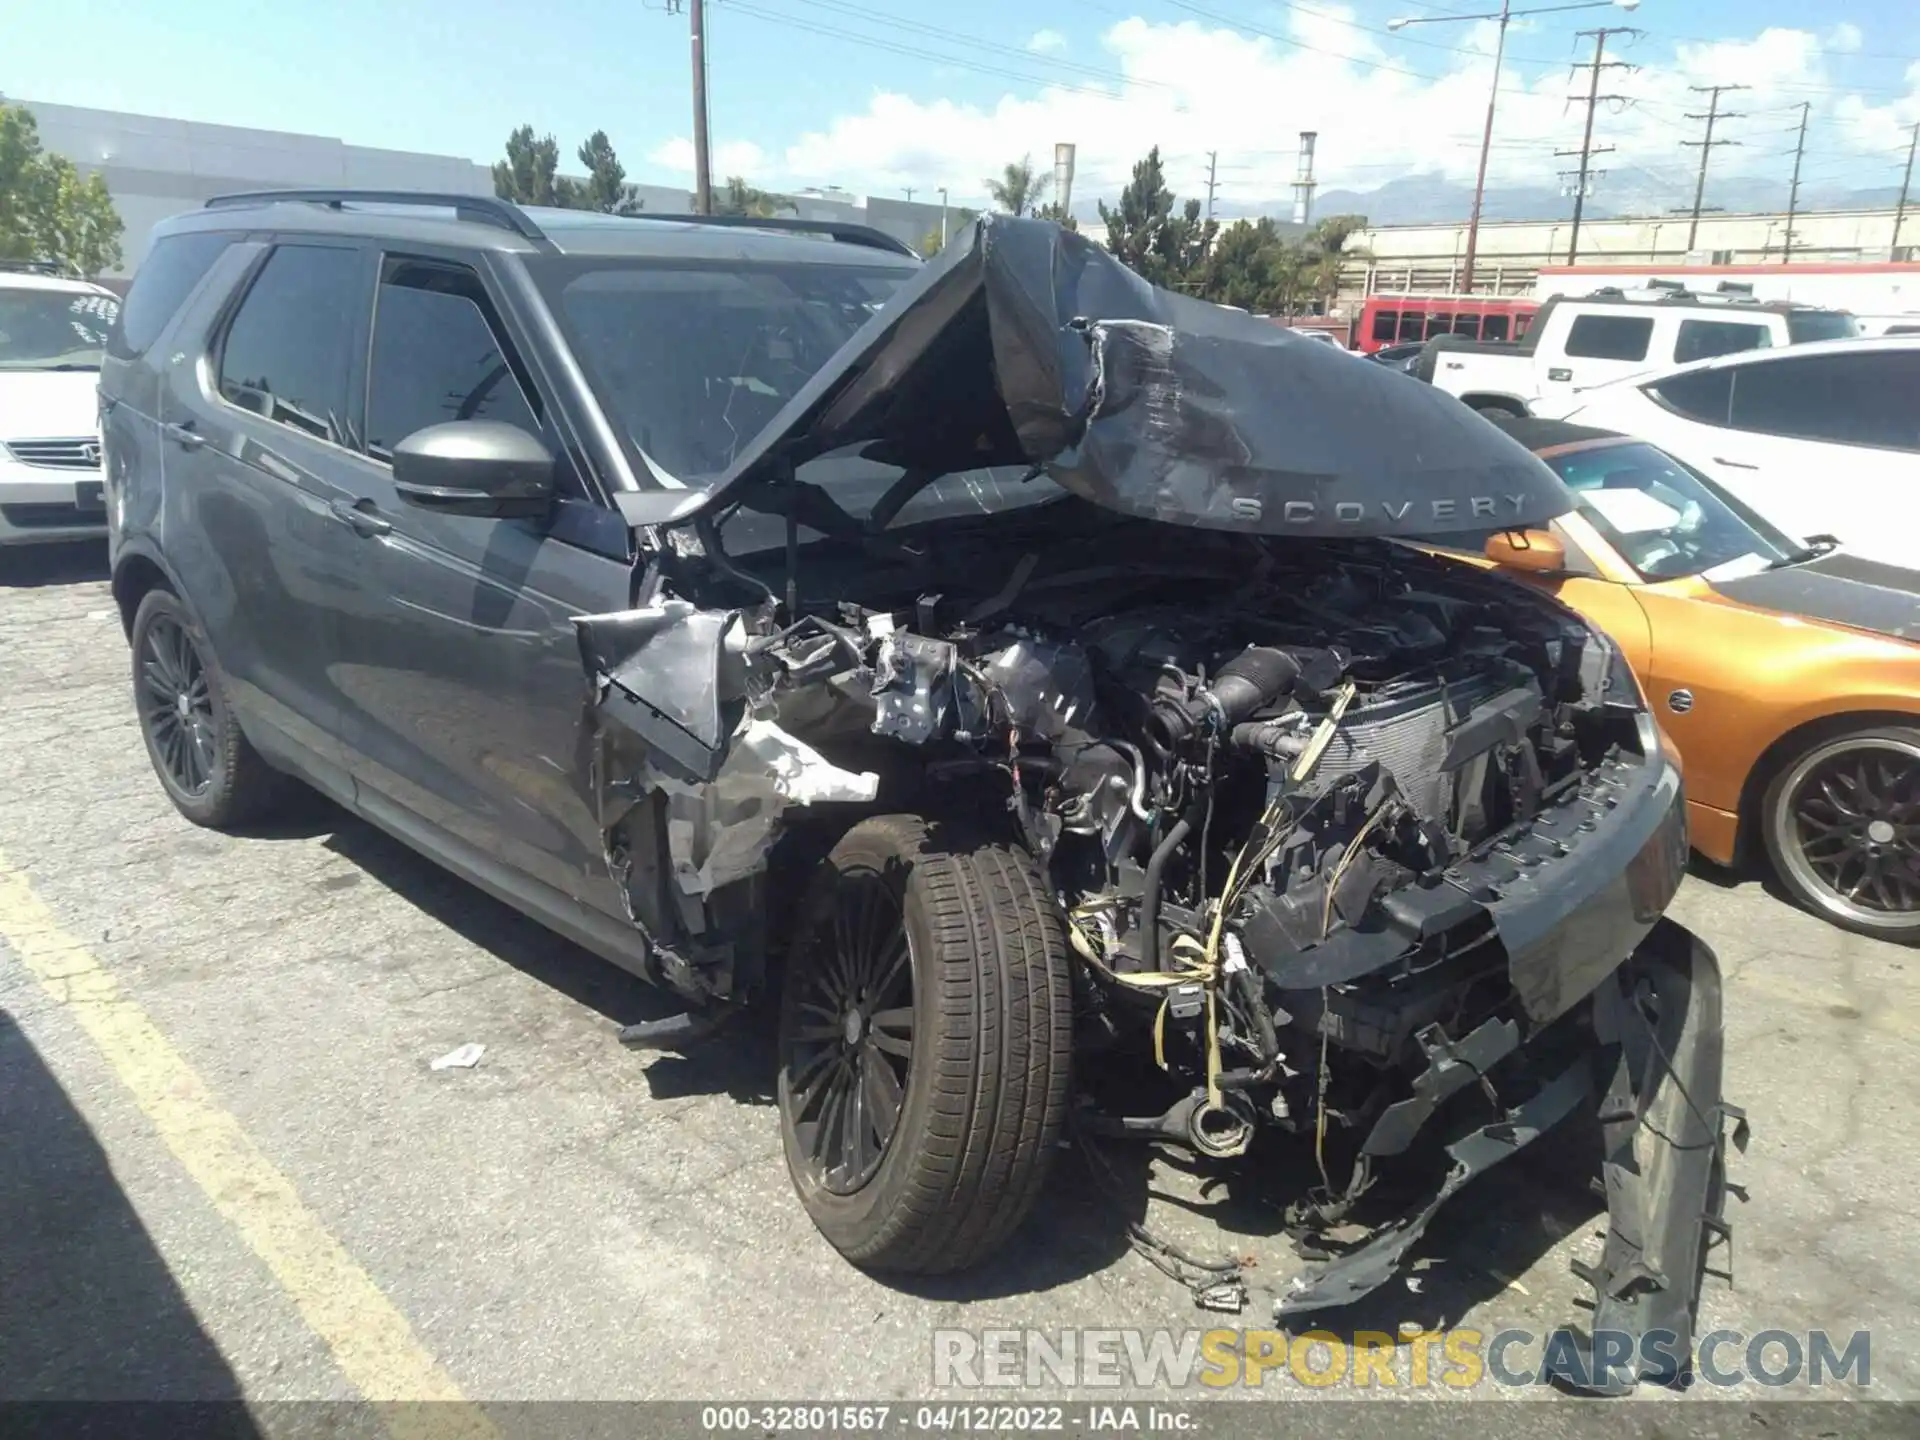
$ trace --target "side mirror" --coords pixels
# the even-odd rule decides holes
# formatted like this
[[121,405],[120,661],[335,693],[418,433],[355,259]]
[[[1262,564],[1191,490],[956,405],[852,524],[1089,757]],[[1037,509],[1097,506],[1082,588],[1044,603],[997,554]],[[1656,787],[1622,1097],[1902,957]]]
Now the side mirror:
[[1566,566],[1565,548],[1561,541],[1549,532],[1536,530],[1498,532],[1486,541],[1485,556],[1500,567],[1538,574],[1564,573]]
[[554,492],[555,458],[540,439],[513,425],[488,420],[462,420],[426,426],[401,440],[393,449],[392,460],[394,486],[401,499],[416,506],[445,513],[503,518],[542,516],[549,510]]

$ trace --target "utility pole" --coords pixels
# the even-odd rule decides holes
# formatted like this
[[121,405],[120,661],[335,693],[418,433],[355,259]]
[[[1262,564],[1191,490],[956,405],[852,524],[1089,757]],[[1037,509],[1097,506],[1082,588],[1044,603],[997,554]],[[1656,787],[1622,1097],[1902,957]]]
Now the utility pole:
[[1205,221],[1212,222],[1214,213],[1214,199],[1216,187],[1217,151],[1209,151],[1208,156],[1207,196],[1205,211]]
[[1592,144],[1594,122],[1598,104],[1604,101],[1623,101],[1626,97],[1615,95],[1600,96],[1598,87],[1603,69],[1615,68],[1628,69],[1636,68],[1622,61],[1606,61],[1603,54],[1606,41],[1610,35],[1637,35],[1641,32],[1629,27],[1605,27],[1579,33],[1581,38],[1594,37],[1594,59],[1586,66],[1591,72],[1588,92],[1585,97],[1569,96],[1574,101],[1584,100],[1586,111],[1583,139],[1578,151],[1558,151],[1557,156],[1579,155],[1579,163],[1574,186],[1574,205],[1569,244],[1568,265],[1577,263],[1579,237],[1585,198],[1590,187],[1590,161],[1592,156],[1611,152],[1615,147],[1607,146],[1596,151]]
[[914,187],[904,187],[903,192],[908,203],[912,202],[914,191]]
[[940,232],[942,249],[948,243],[949,233],[948,188],[944,186],[938,188],[941,204],[941,221]]
[[1920,148],[1920,121],[1913,126],[1903,180],[1894,220],[1893,232],[1890,242],[1890,254],[1898,246],[1900,230],[1907,204],[1914,165],[1916,148]]
[[704,0],[689,0],[692,62],[694,143],[696,176],[696,214],[712,215],[712,197],[709,148],[706,56],[705,51]]
[[1802,102],[1800,106],[1802,113],[1798,129],[1785,232],[1783,239],[1782,264],[1790,262],[1794,239],[1794,222],[1796,217],[1800,176],[1811,102]]
[[1699,147],[1702,151],[1686,249],[1690,255],[1694,250],[1704,195],[1704,189],[1711,149],[1718,145],[1740,144],[1737,140],[1715,140],[1713,134],[1717,120],[1743,118],[1739,113],[1722,113],[1717,109],[1722,93],[1749,89],[1746,85],[1689,86],[1695,93],[1710,93],[1710,110],[1704,114],[1688,113],[1684,118],[1705,121],[1706,126],[1703,141],[1682,141],[1684,146]]

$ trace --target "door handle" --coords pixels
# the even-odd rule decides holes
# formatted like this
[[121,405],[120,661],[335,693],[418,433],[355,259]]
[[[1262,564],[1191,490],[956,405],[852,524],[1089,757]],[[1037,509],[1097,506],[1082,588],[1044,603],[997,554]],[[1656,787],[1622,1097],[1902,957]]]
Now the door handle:
[[343,500],[335,500],[329,503],[329,509],[334,518],[353,529],[358,536],[368,538],[385,535],[392,531],[393,527],[391,522],[378,515],[372,499],[362,498],[350,503]]
[[196,432],[192,421],[166,423],[162,427],[166,435],[186,450],[197,450],[206,443],[206,438]]
[[1714,456],[1714,463],[1744,470],[1757,470],[1761,468],[1756,465],[1731,459],[1724,457]]

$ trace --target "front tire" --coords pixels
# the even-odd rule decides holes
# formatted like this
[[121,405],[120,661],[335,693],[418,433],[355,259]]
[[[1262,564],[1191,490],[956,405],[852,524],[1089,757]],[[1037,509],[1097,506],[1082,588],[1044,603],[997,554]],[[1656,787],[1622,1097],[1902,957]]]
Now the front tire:
[[1777,876],[1801,905],[1847,929],[1884,940],[1920,944],[1920,729],[1904,726],[1876,726],[1818,740],[1781,769],[1765,791],[1760,818],[1765,845]]
[[872,818],[851,829],[822,864],[809,891],[788,957],[780,1025],[778,1097],[788,1169],[807,1213],[830,1243],[855,1264],[877,1271],[937,1273],[965,1268],[995,1250],[1025,1218],[1044,1179],[1064,1121],[1071,1054],[1071,987],[1064,924],[1039,870],[1023,849],[953,824],[896,814]]
[[155,588],[140,601],[131,630],[133,689],[138,720],[154,770],[174,807],[192,823],[216,829],[258,820],[270,812],[285,794],[286,781],[262,760],[241,731],[232,708],[227,681],[198,622],[176,594]]

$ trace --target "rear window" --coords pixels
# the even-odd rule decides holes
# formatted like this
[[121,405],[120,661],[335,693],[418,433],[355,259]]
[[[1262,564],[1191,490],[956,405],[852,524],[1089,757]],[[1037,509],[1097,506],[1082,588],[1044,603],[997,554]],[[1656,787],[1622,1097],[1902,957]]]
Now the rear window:
[[1676,363],[1683,363],[1770,346],[1773,339],[1769,327],[1763,324],[1710,320],[1689,320],[1682,321],[1679,328],[1674,357]]
[[1733,370],[1716,367],[1674,376],[1646,389],[1646,393],[1666,407],[1687,418],[1711,425],[1726,425],[1728,418],[1733,378]]
[[1654,321],[1649,317],[1590,314],[1577,317],[1570,328],[1564,351],[1570,357],[1604,359],[1618,361],[1641,361],[1647,356]]
[[107,343],[107,354],[119,359],[133,359],[144,353],[162,331],[189,293],[193,290],[235,237],[226,234],[195,233],[164,237],[156,241],[139,268]]
[[1850,313],[1836,311],[1788,311],[1787,323],[1790,342],[1796,344],[1825,340],[1857,337],[1860,333],[1857,322]]

